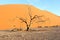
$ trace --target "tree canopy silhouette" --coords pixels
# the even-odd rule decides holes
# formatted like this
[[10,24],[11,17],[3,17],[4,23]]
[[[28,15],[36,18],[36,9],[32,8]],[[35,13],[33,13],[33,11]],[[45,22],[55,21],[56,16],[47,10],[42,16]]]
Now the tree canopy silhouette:
[[45,22],[47,20],[40,20],[40,17],[43,17],[43,15],[41,16],[36,15],[32,16],[31,13],[31,9],[29,5],[28,10],[29,10],[28,13],[30,18],[29,23],[28,23],[26,19],[19,17],[17,17],[17,18],[26,24],[26,31],[28,31],[30,27],[34,20],[38,19],[36,23],[41,22]]

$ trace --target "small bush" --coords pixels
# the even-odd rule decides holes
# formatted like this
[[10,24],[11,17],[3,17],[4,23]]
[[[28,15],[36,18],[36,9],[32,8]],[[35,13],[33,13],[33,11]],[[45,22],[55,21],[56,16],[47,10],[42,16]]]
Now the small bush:
[[48,26],[43,26],[46,28],[48,28]]
[[20,30],[18,28],[13,28],[15,29],[10,30],[15,32],[18,31]]
[[20,28],[19,31],[22,31],[22,28]]
[[38,26],[38,28],[42,28],[42,26]]

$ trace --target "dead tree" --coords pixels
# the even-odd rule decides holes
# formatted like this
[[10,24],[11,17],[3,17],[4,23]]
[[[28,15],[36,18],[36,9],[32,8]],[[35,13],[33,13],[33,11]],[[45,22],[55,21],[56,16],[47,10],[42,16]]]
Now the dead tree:
[[28,31],[30,27],[33,22],[33,20],[39,19],[37,20],[36,24],[38,22],[45,22],[45,20],[42,20],[40,21],[39,18],[43,16],[39,16],[37,15],[33,16],[33,18],[29,13],[30,18],[29,22],[30,20],[29,24],[26,20],[27,19],[16,17],[20,19],[18,20],[20,20],[26,24],[26,31]]
[[[28,7],[29,12],[28,13],[30,18],[29,22],[30,20],[29,24],[26,19],[20,17],[16,17],[20,19],[18,20],[20,20],[26,24],[26,31],[28,31],[30,27],[33,22],[33,20],[39,19],[40,17],[44,17],[42,16],[34,15],[33,17],[31,14],[31,9],[32,8]],[[45,22],[45,20],[40,20],[42,21],[39,20],[35,23],[40,22]]]

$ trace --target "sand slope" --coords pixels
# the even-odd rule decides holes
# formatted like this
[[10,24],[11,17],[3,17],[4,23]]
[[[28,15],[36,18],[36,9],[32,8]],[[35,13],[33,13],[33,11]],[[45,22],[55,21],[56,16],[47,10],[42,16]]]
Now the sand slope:
[[14,27],[20,28],[20,26],[24,28],[26,28],[24,23],[20,23],[22,22],[20,21],[16,18],[16,16],[24,18],[29,22],[29,14],[28,16],[29,12],[28,8],[30,7],[31,8],[31,12],[32,16],[37,15],[42,16],[43,15],[42,19],[47,20],[46,22],[35,23],[31,26],[34,27],[35,27],[39,25],[46,26],[56,25],[60,25],[60,20],[59,22],[60,18],[52,13],[45,10],[41,10],[35,7],[30,5],[29,7],[29,5],[19,4],[12,4],[10,5],[0,5],[0,27],[1,31],[3,29],[9,29],[14,28],[13,25],[17,25]]

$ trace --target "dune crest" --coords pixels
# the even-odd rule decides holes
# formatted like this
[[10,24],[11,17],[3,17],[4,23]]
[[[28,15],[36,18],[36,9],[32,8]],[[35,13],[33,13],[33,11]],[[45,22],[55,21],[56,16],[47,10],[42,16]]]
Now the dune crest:
[[[37,15],[41,16],[42,15],[45,17],[42,19],[48,20],[46,22],[42,22],[37,24],[38,23],[34,23],[31,27],[37,27],[39,25],[43,26],[47,26],[60,25],[60,18],[52,13],[44,10],[41,10],[35,7],[30,5],[18,4],[15,5],[14,3],[13,5],[11,4],[9,5],[0,5],[0,30],[10,29],[15,27],[20,28],[20,27],[25,28],[26,28],[24,23],[20,23],[22,22],[16,18],[16,16],[21,17],[27,19],[28,22],[29,20],[29,14],[28,16],[29,10],[28,9],[30,6],[31,10],[31,14],[32,16]],[[14,25],[15,25],[15,26],[14,27]]]

